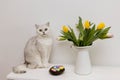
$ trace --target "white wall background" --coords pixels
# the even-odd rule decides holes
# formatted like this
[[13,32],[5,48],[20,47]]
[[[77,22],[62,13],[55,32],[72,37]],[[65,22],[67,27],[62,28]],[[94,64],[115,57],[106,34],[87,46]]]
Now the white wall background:
[[56,41],[56,37],[60,34],[60,30],[62,25],[70,25],[74,27],[77,22],[78,18],[78,16],[81,16],[84,20],[88,19],[96,23],[102,22],[100,21],[107,23],[105,24],[112,27],[110,31],[113,35],[114,33],[114,38],[107,40],[99,40],[95,42],[93,46],[90,50],[91,54],[90,53],[91,57],[92,64],[97,65],[103,65],[120,66],[120,52],[119,48],[120,48],[119,42],[120,38],[120,24],[119,26],[120,20],[120,1],[118,0],[0,0],[0,78],[1,80],[5,80],[6,75],[11,71],[12,66],[19,64],[23,62],[23,50],[26,43],[26,42],[30,37],[35,35],[35,31],[34,24],[36,23],[40,24],[41,23],[46,23],[44,22],[50,21],[52,30],[54,34],[53,33],[54,39],[54,47],[53,52],[51,56],[51,62],[56,63],[74,63],[76,55],[75,55],[74,51],[70,48],[70,44],[68,43],[63,43]]

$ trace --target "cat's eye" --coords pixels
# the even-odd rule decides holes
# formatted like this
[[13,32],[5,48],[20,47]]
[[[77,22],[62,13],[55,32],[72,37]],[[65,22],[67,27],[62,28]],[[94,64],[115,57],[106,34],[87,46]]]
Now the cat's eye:
[[40,33],[42,30],[43,29],[39,29]]
[[45,28],[45,32],[46,31],[49,29]]

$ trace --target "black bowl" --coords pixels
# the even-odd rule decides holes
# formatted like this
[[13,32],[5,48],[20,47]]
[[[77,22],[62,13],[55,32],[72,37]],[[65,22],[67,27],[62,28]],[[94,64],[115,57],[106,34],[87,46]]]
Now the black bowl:
[[52,66],[49,70],[50,74],[54,75],[58,75],[62,74],[65,70],[64,66],[60,65],[55,65],[57,66]]

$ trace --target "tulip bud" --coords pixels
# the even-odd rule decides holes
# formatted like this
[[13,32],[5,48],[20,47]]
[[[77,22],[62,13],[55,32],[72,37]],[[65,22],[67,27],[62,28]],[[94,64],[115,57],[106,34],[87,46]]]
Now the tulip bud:
[[67,40],[63,37],[58,37],[57,40],[62,41],[63,40]]

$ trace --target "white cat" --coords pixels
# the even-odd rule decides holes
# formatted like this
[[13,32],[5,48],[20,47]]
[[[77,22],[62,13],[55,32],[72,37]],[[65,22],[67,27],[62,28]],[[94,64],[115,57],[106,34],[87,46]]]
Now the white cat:
[[25,63],[21,65],[17,66],[13,68],[13,72],[18,73],[24,73],[26,72],[26,68],[30,68],[34,69],[37,68],[41,68],[48,67],[49,65],[49,61],[48,63],[50,55],[52,46],[52,38],[50,35],[49,37],[50,31],[49,21],[48,23],[41,25],[39,25],[35,24],[37,35],[28,40],[28,41],[25,47],[24,51],[24,55]]

